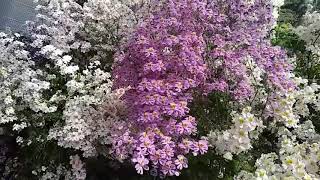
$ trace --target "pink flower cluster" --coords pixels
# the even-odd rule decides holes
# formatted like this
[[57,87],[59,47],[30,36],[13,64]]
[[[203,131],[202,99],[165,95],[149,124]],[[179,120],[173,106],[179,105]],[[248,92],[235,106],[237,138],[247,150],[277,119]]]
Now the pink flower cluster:
[[127,43],[123,45],[122,51],[117,52],[114,67],[115,88],[131,87],[123,97],[129,112],[126,124],[118,127],[113,136],[113,146],[112,153],[122,160],[130,158],[135,165],[137,171],[141,174],[146,170],[156,171],[163,175],[179,175],[180,170],[187,167],[187,160],[185,156],[189,153],[196,155],[205,153],[208,149],[207,140],[197,140],[193,137],[197,131],[195,118],[189,115],[188,104],[193,100],[192,93],[196,91],[206,90],[205,92],[219,91],[228,92],[237,100],[244,100],[249,98],[253,93],[249,78],[250,74],[245,64],[246,57],[250,56],[260,68],[266,72],[266,81],[268,85],[279,90],[285,91],[293,85],[286,74],[291,70],[285,61],[286,57],[284,52],[276,47],[272,47],[266,38],[268,30],[270,30],[273,22],[272,15],[272,5],[267,1],[258,0],[251,2],[244,0],[163,0],[156,7],[150,16],[140,25]]
[[163,175],[179,175],[180,170],[187,167],[187,160],[185,156],[191,151],[193,155],[204,154],[208,149],[208,145],[206,140],[197,140],[191,137],[197,133],[196,119],[188,114],[189,110],[188,105],[192,100],[192,92],[200,88],[206,81],[206,72],[207,68],[203,58],[206,45],[202,36],[204,30],[201,19],[207,15],[205,3],[182,0],[168,0],[163,6],[160,11],[157,11],[139,27],[131,40],[123,47],[124,51],[118,53],[114,71],[115,81],[115,87],[131,87],[124,96],[129,112],[127,125],[119,128],[120,135],[115,135],[113,146],[113,153],[117,155],[119,159],[124,159],[130,156],[138,173],[142,174],[144,170],[152,169]]
[[253,93],[253,88],[249,81],[250,71],[246,68],[245,63],[246,57],[251,57],[259,67],[266,72],[268,85],[279,90],[286,90],[293,85],[287,76],[287,72],[291,71],[291,68],[286,61],[286,53],[278,47],[274,47],[270,44],[270,40],[266,37],[270,31],[274,22],[272,14],[272,6],[271,1],[258,0],[251,2],[244,0],[208,0],[208,6],[212,11],[212,17],[207,23],[206,41],[210,49],[207,55],[208,62],[215,65],[211,70],[211,83],[208,90],[216,90],[230,93],[236,100],[244,100],[249,98]]

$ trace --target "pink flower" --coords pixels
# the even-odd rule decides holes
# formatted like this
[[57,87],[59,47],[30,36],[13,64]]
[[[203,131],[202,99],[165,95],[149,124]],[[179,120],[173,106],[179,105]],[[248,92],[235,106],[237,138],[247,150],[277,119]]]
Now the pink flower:
[[175,163],[177,167],[177,169],[181,170],[181,169],[189,167],[188,166],[188,162],[187,158],[186,158],[182,155],[178,155],[177,158],[179,158],[175,160]]
[[195,118],[191,116],[188,117],[184,119],[186,120],[184,120],[176,125],[176,130],[177,130],[179,134],[184,134],[189,135],[196,132],[196,125]]
[[154,48],[150,47],[151,48],[145,49],[144,53],[145,52],[146,57],[151,57],[149,56],[154,57],[156,54],[156,50]]
[[182,141],[183,142],[178,145],[180,149],[181,148],[184,152],[185,153],[189,153],[190,150],[192,145],[192,141],[191,141],[187,139],[183,139]]
[[132,160],[135,164],[136,162],[135,169],[137,170],[138,174],[143,174],[143,170],[149,170],[149,165],[148,167],[149,160],[142,156],[143,157],[133,158]]
[[141,141],[140,147],[143,149],[145,149],[149,152],[154,149],[155,149],[155,146],[153,142],[148,138],[143,138],[142,137],[143,141]]
[[150,151],[150,159],[154,165],[157,165],[159,162],[161,158],[161,153],[162,155],[161,150],[157,150],[153,149]]
[[176,168],[173,162],[171,161],[166,161],[162,167],[161,172],[165,175],[170,175],[170,176],[174,175],[179,176],[180,174],[176,169]]
[[174,157],[174,152],[173,148],[168,145],[165,145],[162,151],[161,157],[165,159],[172,159],[170,158]]
[[208,142],[205,140],[200,140],[197,142],[193,142],[192,146],[191,147],[192,151],[193,149],[193,155],[196,156],[199,154],[197,153],[203,154],[207,152],[208,150]]

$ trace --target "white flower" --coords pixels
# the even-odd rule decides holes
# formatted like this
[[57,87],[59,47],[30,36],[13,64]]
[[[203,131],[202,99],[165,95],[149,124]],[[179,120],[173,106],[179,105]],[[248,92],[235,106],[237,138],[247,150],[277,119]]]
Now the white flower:
[[68,66],[66,67],[61,71],[65,74],[71,74],[71,75],[75,74],[75,71],[76,73],[79,69],[80,68],[76,65],[74,66]]
[[27,127],[27,123],[25,122],[20,123],[22,124],[14,124],[12,130],[16,131],[20,131],[25,128]]
[[47,45],[43,47],[42,46],[41,52],[44,54],[50,53],[56,50],[56,49],[57,48],[52,45]]
[[228,152],[224,154],[223,157],[228,160],[232,160],[233,159],[233,155],[229,152]]
[[4,67],[0,67],[0,76],[5,77],[7,76],[7,69]]
[[68,64],[72,59],[72,57],[68,55],[66,55],[62,57],[62,60],[64,64]]
[[21,145],[24,141],[22,137],[19,136],[16,138],[16,142]]
[[9,104],[13,103],[14,102],[11,96],[10,95],[8,96],[4,99],[4,103],[8,105]]
[[256,180],[268,180],[269,179],[267,175],[267,172],[263,169],[257,169],[256,172],[255,171],[257,177]]
[[6,115],[11,115],[15,114],[15,111],[13,107],[8,107],[5,111]]
[[[234,122],[233,126],[229,129],[221,132],[215,131],[210,132],[208,136],[211,145],[215,147],[218,152],[218,153],[226,155],[228,157],[229,153],[238,154],[251,148],[251,140],[249,134],[250,133],[254,131],[259,127],[262,128],[262,123],[260,119],[254,117],[254,115],[250,113],[251,109],[250,107],[247,107],[242,110],[241,114],[239,114],[235,112],[231,113],[233,114],[233,119],[232,121]],[[257,134],[260,131],[256,131]]]

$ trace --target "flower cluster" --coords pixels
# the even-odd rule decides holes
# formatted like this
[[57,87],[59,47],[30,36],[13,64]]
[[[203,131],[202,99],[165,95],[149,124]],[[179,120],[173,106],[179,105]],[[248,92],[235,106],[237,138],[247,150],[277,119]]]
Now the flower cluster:
[[219,131],[212,131],[208,136],[211,145],[215,147],[218,154],[224,154],[225,159],[232,159],[232,154],[238,154],[242,152],[246,151],[252,148],[251,141],[252,138],[257,138],[257,134],[263,129],[263,125],[261,120],[250,113],[252,107],[247,107],[242,110],[241,114],[234,112],[232,114],[233,118],[232,122],[235,124],[229,129],[221,132]]
[[[307,143],[309,142],[299,143],[292,134],[288,136],[284,135],[281,138],[281,142],[279,154],[278,156],[276,153],[263,154],[256,162],[256,166],[257,168],[254,174],[243,171],[234,179],[243,179],[241,180],[250,179],[306,179],[315,180],[320,178],[319,173],[320,152],[319,143],[319,138],[317,143]],[[287,133],[290,132],[286,128]]]
[[70,156],[70,160],[69,162],[71,166],[70,169],[60,164],[58,166],[52,163],[48,166],[42,166],[37,169],[38,170],[33,170],[32,173],[33,175],[39,177],[39,180],[49,180],[56,179],[75,180],[85,180],[86,176],[86,172],[84,163],[80,159],[79,155],[73,155],[75,156]]
[[275,19],[278,19],[279,15],[279,11],[280,7],[284,5],[284,0],[272,0],[272,3],[274,8],[273,9],[273,13],[272,13]]
[[256,170],[254,174],[243,171],[235,178],[238,179],[319,179],[319,154],[320,156],[319,145],[320,135],[316,133],[316,131],[311,121],[307,121],[303,122],[301,117],[307,117],[309,114],[309,108],[312,107],[316,109],[318,102],[319,85],[315,84],[308,85],[308,80],[300,78],[292,77],[297,86],[301,87],[298,89],[292,89],[286,94],[273,94],[276,96],[270,98],[270,104],[267,105],[266,109],[268,112],[272,112],[273,121],[269,123],[268,128],[275,132],[280,142],[279,147],[279,154],[274,153],[264,154],[256,161]]
[[300,116],[305,117],[309,115],[309,109],[308,105],[313,107],[314,109],[318,109],[319,103],[319,96],[318,92],[320,87],[316,84],[308,85],[308,80],[299,78],[293,77],[296,85],[302,87],[298,89],[292,89],[285,94],[280,92],[274,93],[270,99],[269,103],[266,107],[267,112],[274,118],[274,123],[279,122],[285,124],[286,127],[297,127],[299,120]]
[[36,40],[31,44],[35,47],[43,46],[48,43],[65,52],[76,51],[94,53],[91,58],[95,59],[108,57],[108,51],[113,50],[117,47],[118,43],[124,39],[126,34],[131,32],[135,27],[143,18],[148,13],[150,0],[128,0],[124,1],[118,0],[107,1],[101,0],[89,0],[82,6],[74,0],[37,0],[37,5],[36,9],[38,13],[35,22],[28,22],[28,28],[29,32]]
[[52,128],[49,133],[48,139],[54,139],[58,140],[58,145],[66,148],[71,147],[75,149],[83,151],[85,157],[98,155],[95,145],[98,142],[102,144],[110,144],[110,129],[121,121],[122,112],[124,108],[122,103],[119,99],[122,95],[120,90],[116,92],[111,92],[111,88],[112,84],[109,80],[109,75],[99,69],[93,70],[89,68],[82,75],[78,75],[79,80],[73,79],[67,82],[66,86],[68,90],[68,96],[60,95],[60,91],[49,100],[54,101],[66,100],[64,112],[63,113],[64,125]]
[[[38,14],[34,22],[28,22],[27,34],[22,36],[18,34],[8,35],[0,32],[1,59],[0,64],[0,124],[9,128],[8,133],[13,129],[18,144],[23,148],[35,146],[40,148],[47,144],[57,141],[56,145],[66,148],[71,148],[82,151],[84,156],[95,156],[99,153],[106,155],[108,151],[105,146],[111,143],[111,130],[113,126],[117,127],[124,116],[124,106],[120,98],[123,93],[122,89],[113,91],[110,70],[113,51],[121,41],[125,41],[124,35],[133,29],[147,11],[149,1],[108,1],[90,0],[82,6],[73,0],[38,0],[36,9]],[[97,146],[102,146],[101,152],[97,152]]]
[[49,113],[56,111],[57,107],[52,105],[46,100],[43,97],[43,92],[49,89],[50,85],[48,81],[40,79],[46,74],[40,70],[34,70],[35,65],[33,61],[30,61],[29,52],[25,50],[25,44],[17,39],[21,36],[18,33],[12,36],[2,33],[0,35],[0,45],[1,49],[0,52],[2,59],[0,63],[1,68],[0,75],[0,90],[1,103],[0,106],[0,124],[10,123],[13,122],[13,129],[18,131],[23,129],[29,125],[28,120],[24,119],[27,117],[17,117],[17,112],[26,109],[30,109],[35,112]]
[[269,86],[278,89],[278,91],[285,91],[292,86],[292,83],[286,74],[291,68],[287,62],[285,52],[278,47],[273,47],[266,37],[273,26],[274,20],[272,13],[272,4],[267,1],[227,1],[213,0],[209,3],[210,9],[214,12],[207,24],[207,43],[210,47],[207,59],[210,69],[212,83],[208,86],[211,89],[230,93],[236,100],[246,100],[254,95],[254,89],[250,82],[251,71],[246,66],[248,56],[264,73]]
[[138,27],[134,35],[123,48],[123,52],[118,52],[114,71],[115,81],[115,87],[131,87],[123,97],[129,109],[127,130],[121,131],[121,137],[114,144],[114,153],[121,159],[126,156],[130,155],[138,173],[142,174],[144,170],[154,169],[163,175],[179,175],[181,169],[187,167],[187,160],[185,155],[191,152],[196,155],[205,153],[208,149],[206,140],[195,141],[191,136],[197,132],[195,117],[188,115],[189,110],[188,105],[192,100],[192,94],[193,90],[199,90],[206,80],[206,66],[202,56],[204,55],[205,45],[202,35],[204,32],[202,22],[209,14],[206,9],[206,4],[204,3],[190,1],[176,1],[168,0],[159,10],[155,10],[152,16]]
[[320,13],[316,11],[312,12],[308,11],[303,17],[303,19],[302,24],[295,29],[295,31],[300,38],[301,39],[306,43],[306,48],[314,54],[318,55],[317,56],[316,60],[313,65],[319,64],[320,63],[319,59],[320,53],[320,47],[319,45],[320,41],[319,37],[320,23]]

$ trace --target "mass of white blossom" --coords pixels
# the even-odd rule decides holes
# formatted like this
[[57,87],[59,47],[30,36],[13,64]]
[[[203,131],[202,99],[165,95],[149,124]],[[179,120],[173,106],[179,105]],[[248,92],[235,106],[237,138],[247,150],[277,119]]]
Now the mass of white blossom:
[[[273,180],[288,179],[306,179],[315,180],[320,178],[319,174],[320,152],[320,135],[317,134],[311,121],[302,121],[301,117],[307,117],[309,114],[309,106],[319,111],[319,101],[320,95],[319,90],[320,86],[316,84],[312,84],[308,85],[308,80],[300,78],[295,78],[295,83],[301,87],[297,90],[292,90],[289,94],[283,95],[277,94],[268,106],[269,110],[273,112],[273,120],[267,127],[277,134],[279,145],[278,143],[279,150],[268,154],[263,154],[256,162],[256,169],[255,173],[250,173],[243,170],[235,179],[247,180],[251,179],[264,180],[275,179]],[[232,150],[226,153],[232,153]],[[234,146],[232,145],[228,144],[228,146]]]
[[318,65],[320,64],[320,19],[320,13],[316,11],[307,11],[303,18],[302,24],[295,29],[295,31],[301,40],[302,39],[306,44],[306,49],[312,52],[314,56],[313,55],[312,61],[309,66],[313,66]]
[[272,0],[272,3],[274,7],[273,11],[273,15],[275,19],[278,19],[279,15],[279,11],[280,7],[284,5],[285,1],[283,0]]
[[[38,0],[36,9],[37,15],[34,21],[27,23],[27,32],[31,37],[25,41],[24,35],[0,33],[0,102],[0,124],[10,127],[17,135],[16,142],[22,146],[28,146],[35,142],[56,141],[59,146],[82,151],[84,157],[95,156],[99,153],[107,155],[106,145],[110,144],[110,135],[112,126],[123,120],[125,109],[120,99],[125,90],[112,90],[112,84],[110,71],[113,52],[134,28],[149,11],[149,1],[143,0],[122,1],[118,0],[107,1],[103,0],[89,0],[82,6],[73,0]],[[74,157],[72,161],[72,171],[69,179],[85,179],[85,174],[82,170],[83,166],[78,157]],[[48,134],[41,134],[30,136],[19,135],[25,128],[46,128],[50,125]],[[42,179],[55,179],[66,172],[61,168],[57,168],[55,173],[43,174]]]
[[262,121],[253,114],[251,114],[251,107],[245,107],[240,114],[233,112],[232,117],[233,126],[229,129],[221,132],[219,131],[213,131],[208,135],[211,145],[215,147],[216,151],[220,154],[224,154],[225,159],[232,159],[232,154],[238,154],[245,151],[249,150],[252,146],[251,145],[251,138],[258,138],[257,134],[259,134],[259,132],[263,127]]
[[2,33],[0,35],[0,49],[1,59],[0,66],[1,70],[0,77],[0,95],[1,99],[0,108],[0,124],[9,123],[13,123],[13,130],[19,131],[27,127],[30,123],[30,118],[23,116],[18,116],[18,112],[26,109],[30,109],[36,113],[48,113],[56,111],[57,107],[53,105],[43,97],[43,93],[50,88],[50,83],[43,78],[48,74],[39,69],[35,69],[35,62],[31,60],[29,52],[25,50],[25,44],[16,39],[20,37],[19,33],[12,36]]
[[[34,112],[48,113],[57,111],[57,105],[64,103],[62,119],[50,130],[48,140],[57,140],[60,146],[73,148],[84,152],[84,156],[91,156],[96,155],[97,151],[94,146],[98,143],[109,144],[110,127],[119,120],[123,105],[119,99],[122,91],[112,92],[111,74],[103,69],[110,66],[110,53],[139,22],[148,10],[148,1],[119,1],[90,0],[82,6],[73,0],[38,0],[36,9],[38,13],[34,22],[28,22],[28,31],[31,35],[31,47],[38,50],[28,57],[29,52],[23,48],[23,43],[7,38],[5,34],[1,35],[5,48],[1,48],[3,56],[8,56],[1,69],[5,87],[1,88],[5,101],[2,108],[5,113],[1,118],[2,123],[18,120],[17,124],[12,125],[14,130],[20,130],[24,128],[31,122],[27,119],[16,117],[15,99],[21,97]],[[36,59],[43,62],[43,66],[38,70],[34,71],[31,66],[37,64]],[[57,88],[49,83],[64,79],[64,84],[58,84]],[[51,97],[43,98],[45,91],[50,89]],[[10,85],[17,89],[9,89]],[[37,75],[42,78],[36,79]],[[45,125],[44,121],[39,124]],[[23,142],[21,137],[19,141]]]
[[99,59],[107,57],[107,52],[114,49],[119,43],[119,42],[124,40],[127,36],[139,23],[148,13],[150,0],[89,0],[82,6],[78,4],[75,0],[37,0],[37,5],[36,9],[38,13],[35,22],[29,22],[28,27],[29,31],[34,39],[35,39],[32,45],[35,47],[41,47],[49,43],[64,52],[79,51],[83,53],[90,52],[95,52],[91,59]]
[[[267,180],[272,179],[276,180],[285,179],[294,179],[315,180],[320,178],[319,174],[320,152],[319,135],[315,133],[314,128],[311,122],[307,121],[306,123],[300,124],[296,131],[292,132],[286,128],[278,128],[279,142],[279,153],[274,153],[264,154],[257,160],[255,165],[257,169],[256,169],[255,173],[249,173],[243,170],[235,179],[247,180],[252,179]],[[304,140],[302,144],[300,140]],[[309,137],[306,139],[304,138]]]
[[[287,75],[291,78],[298,88],[292,89],[287,93],[273,92],[269,96],[261,83],[264,72],[262,71],[248,58],[246,66],[252,72],[249,78],[252,84],[257,92],[252,101],[250,106],[245,107],[239,114],[235,111],[231,113],[233,125],[229,129],[221,131],[211,131],[208,137],[211,145],[217,153],[222,155],[225,159],[232,160],[233,156],[251,149],[253,141],[256,141],[263,130],[267,129],[276,134],[279,142],[278,149],[274,149],[274,152],[267,154],[262,154],[260,158],[256,162],[256,170],[254,173],[243,171],[234,179],[249,180],[253,179],[262,180],[267,180],[272,179],[276,180],[287,179],[319,179],[320,151],[319,150],[320,135],[316,133],[315,128],[311,120],[305,120],[310,114],[310,107],[314,111],[319,111],[320,90],[320,86],[305,79],[298,77],[291,73]],[[265,104],[265,108],[262,113],[255,108],[258,104]]]

